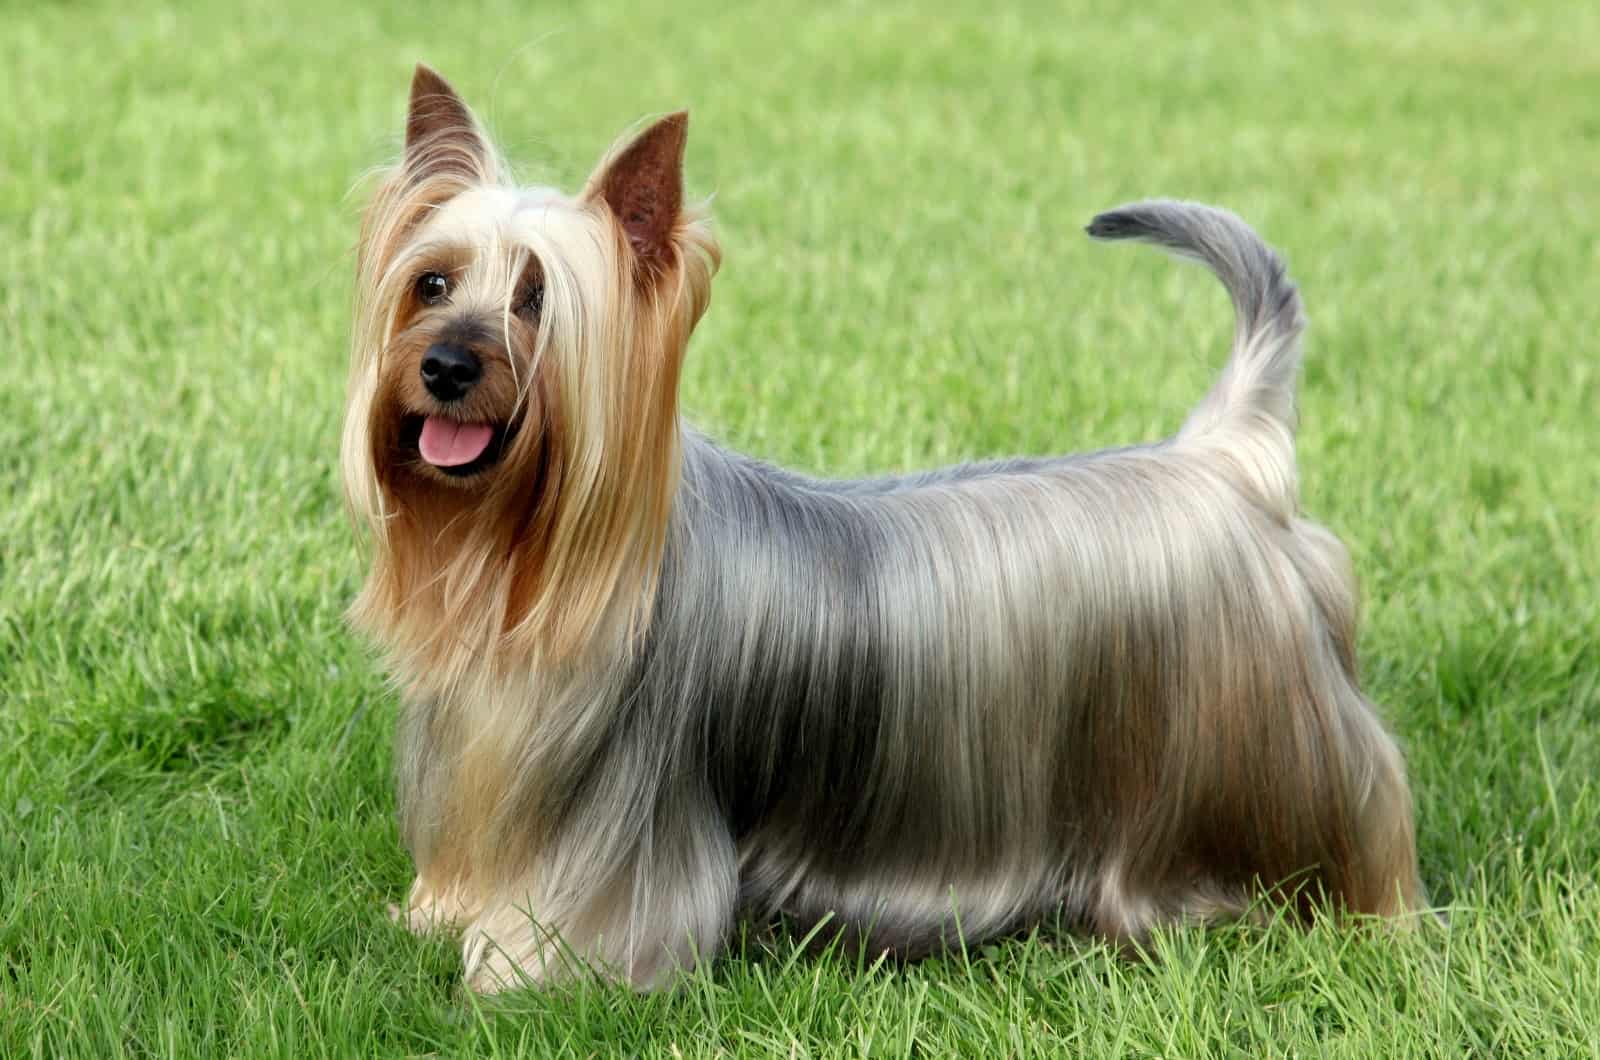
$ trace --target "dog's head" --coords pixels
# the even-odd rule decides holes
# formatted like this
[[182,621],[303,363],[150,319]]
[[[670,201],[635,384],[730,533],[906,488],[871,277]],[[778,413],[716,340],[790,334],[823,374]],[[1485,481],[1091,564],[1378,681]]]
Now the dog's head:
[[[366,213],[358,256],[356,335],[342,456],[347,496],[371,528],[377,545],[374,582],[393,582],[377,602],[370,582],[365,606],[459,609],[473,602],[500,610],[500,630],[578,631],[619,592],[648,596],[678,470],[677,386],[688,335],[706,308],[719,250],[700,212],[683,205],[681,174],[688,115],[670,114],[611,151],[575,197],[549,188],[517,188],[465,103],[436,72],[419,65],[412,84],[403,159],[388,172]],[[444,590],[429,594],[418,579],[443,575]]]

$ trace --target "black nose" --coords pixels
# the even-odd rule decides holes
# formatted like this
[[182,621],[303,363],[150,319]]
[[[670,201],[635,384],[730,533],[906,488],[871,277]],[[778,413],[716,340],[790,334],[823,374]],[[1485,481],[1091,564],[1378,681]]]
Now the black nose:
[[439,401],[453,401],[465,395],[482,376],[481,366],[476,356],[467,349],[452,343],[436,343],[426,351],[420,369],[422,379],[429,392]]

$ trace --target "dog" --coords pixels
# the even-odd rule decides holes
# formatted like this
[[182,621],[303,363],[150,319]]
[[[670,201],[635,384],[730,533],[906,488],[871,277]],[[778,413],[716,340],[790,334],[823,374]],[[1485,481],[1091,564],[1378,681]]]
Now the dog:
[[353,625],[382,647],[404,706],[396,744],[400,820],[417,876],[398,918],[412,929],[460,931],[467,985],[485,992],[590,970],[650,989],[718,954],[738,917],[784,919],[800,930],[907,959],[1033,927],[1048,919],[1130,946],[1161,924],[1279,912],[1299,921],[1322,909],[1400,920],[1423,904],[1403,756],[1357,682],[1355,579],[1339,541],[1298,513],[1294,446],[1302,303],[1279,258],[1235,215],[1207,206],[1153,200],[1102,213],[1086,229],[1093,239],[1145,241],[1205,264],[1230,292],[1237,320],[1227,366],[1175,436],[1155,444],[1043,459],[1011,459],[853,482],[809,478],[727,450],[680,422],[677,394],[686,346],[707,305],[721,254],[704,209],[683,200],[686,113],[668,115],[612,149],[577,195],[517,186],[464,101],[436,72],[419,65],[411,87],[403,158],[387,172],[362,220],[352,367],[341,455],[345,492],[370,544],[370,572],[352,608]]

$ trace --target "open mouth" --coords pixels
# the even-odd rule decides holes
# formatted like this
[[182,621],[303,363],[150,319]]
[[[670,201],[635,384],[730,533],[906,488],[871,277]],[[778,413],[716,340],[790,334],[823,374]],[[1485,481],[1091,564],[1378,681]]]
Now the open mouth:
[[509,439],[509,432],[506,424],[465,423],[443,417],[418,415],[407,417],[402,426],[400,443],[406,451],[415,451],[423,462],[443,474],[460,478],[470,477],[490,467],[499,460]]

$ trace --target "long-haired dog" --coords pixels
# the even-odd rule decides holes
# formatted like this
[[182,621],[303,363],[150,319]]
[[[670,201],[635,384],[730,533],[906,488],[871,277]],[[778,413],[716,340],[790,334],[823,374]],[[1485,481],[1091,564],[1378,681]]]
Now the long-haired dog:
[[1156,444],[1058,458],[1009,460],[857,482],[807,478],[728,451],[680,424],[676,397],[687,340],[706,308],[720,252],[706,219],[681,194],[686,115],[663,118],[607,156],[578,196],[514,185],[465,104],[435,72],[416,69],[403,152],[367,211],[359,252],[358,311],[342,458],[347,495],[372,537],[371,572],[352,614],[385,649],[405,704],[397,755],[402,826],[418,874],[400,919],[462,930],[468,983],[488,990],[587,964],[646,988],[718,952],[738,915],[778,916],[905,957],[1013,931],[1052,916],[1114,940],[1137,940],[1157,923],[1241,915],[1263,896],[1301,918],[1317,905],[1395,917],[1422,903],[1402,756],[1357,684],[1355,587],[1344,549],[1298,513],[1294,441],[1300,301],[1279,260],[1236,216],[1205,206],[1148,201],[1096,217],[1091,237],[1150,242],[1208,265],[1230,292],[1238,318],[1227,367],[1175,437]]

